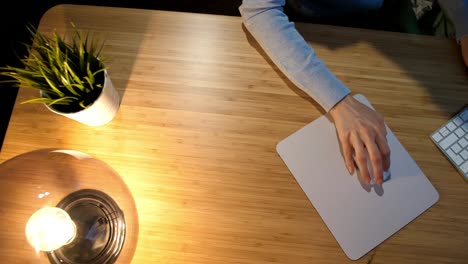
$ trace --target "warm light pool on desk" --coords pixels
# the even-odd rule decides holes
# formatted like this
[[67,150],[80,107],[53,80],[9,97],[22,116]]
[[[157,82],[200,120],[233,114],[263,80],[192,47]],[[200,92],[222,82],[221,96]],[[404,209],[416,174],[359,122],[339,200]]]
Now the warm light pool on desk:
[[26,237],[31,246],[35,248],[37,252],[42,251],[52,251],[72,242],[76,235],[76,227],[74,223],[67,212],[62,209],[55,207],[45,207],[35,212],[29,219],[26,225]]

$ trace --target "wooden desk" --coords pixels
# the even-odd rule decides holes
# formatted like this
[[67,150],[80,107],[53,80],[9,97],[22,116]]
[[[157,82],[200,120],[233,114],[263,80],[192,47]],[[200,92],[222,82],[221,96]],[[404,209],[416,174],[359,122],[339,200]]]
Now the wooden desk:
[[[67,148],[85,152],[109,164],[124,178],[135,198],[140,220],[139,243],[132,263],[292,263],[296,264],[325,263],[353,263],[345,255],[276,152],[276,143],[322,114],[316,103],[292,85],[263,55],[256,44],[243,28],[240,18],[209,15],[88,6],[60,5],[47,12],[40,23],[40,31],[49,32],[56,28],[62,33],[72,20],[80,29],[89,29],[103,35],[106,40],[105,53],[110,76],[123,98],[118,115],[112,122],[102,127],[88,127],[50,112],[40,105],[22,105],[18,103],[31,97],[32,91],[22,88],[19,93],[1,155],[2,161],[23,153],[42,148]],[[429,134],[447,120],[449,116],[464,105],[468,96],[468,79],[461,63],[458,48],[453,41],[431,37],[326,26],[298,24],[300,28],[325,62],[354,92],[364,94],[385,117],[388,124],[440,193],[440,201],[433,207],[377,248],[373,263],[465,263],[468,259],[468,186],[428,138]],[[370,253],[355,263],[367,263]],[[15,261],[1,260],[7,264]]]

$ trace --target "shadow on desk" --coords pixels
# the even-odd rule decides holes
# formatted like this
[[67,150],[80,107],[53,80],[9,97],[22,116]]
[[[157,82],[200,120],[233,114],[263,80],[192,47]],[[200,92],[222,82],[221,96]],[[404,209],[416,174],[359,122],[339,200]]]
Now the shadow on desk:
[[[2,28],[2,33],[7,36],[7,41],[1,43],[0,47],[3,52],[0,55],[0,66],[4,66],[8,65],[20,67],[19,59],[27,56],[27,51],[23,43],[31,44],[30,36],[25,25],[30,24],[38,28],[42,16],[49,10],[55,8],[49,3],[35,4],[35,12],[31,11],[21,19],[15,20],[12,16],[20,10],[19,4],[11,7],[10,14],[5,19],[7,27]],[[133,43],[138,43],[138,45],[130,46],[126,46],[126,50],[125,54],[132,54],[124,57],[113,54],[104,54],[108,63],[109,71],[114,85],[118,91],[121,98],[125,96],[125,90],[128,84],[134,63],[138,55],[139,45],[143,39],[136,40],[137,37],[142,37],[142,34],[134,34],[132,39]],[[4,140],[18,91],[14,84],[8,83],[0,83],[1,96],[0,97],[0,152]],[[146,32],[146,23],[149,19],[149,13],[145,13],[148,14],[148,18],[138,20],[138,25],[128,25],[134,27],[131,29],[141,32]],[[120,68],[115,71],[120,73],[117,75],[113,75],[113,67]],[[77,27],[81,30],[86,30],[86,26],[81,27],[78,23]],[[70,17],[72,22],[74,14],[69,13],[66,17]],[[115,43],[105,41],[105,45],[115,45]],[[71,24],[64,23],[71,28]],[[129,30],[129,34],[133,33]],[[132,50],[128,51],[129,47]]]
[[[396,85],[400,86],[413,85],[404,81],[404,76],[408,76],[427,92],[428,98],[413,98],[416,100],[427,101],[434,104],[449,117],[459,110],[466,104],[466,97],[460,97],[460,91],[467,91],[465,85],[468,77],[460,51],[455,39],[446,39],[438,37],[396,33],[390,32],[378,38],[361,39],[353,36],[352,33],[360,30],[351,28],[349,32],[345,32],[346,36],[337,41],[337,36],[330,33],[323,29],[316,30],[304,25],[298,25],[298,30],[305,35],[306,41],[317,43],[321,48],[317,56],[322,57],[320,52],[337,53],[342,49],[346,49],[350,47],[356,47],[356,58],[350,57],[343,58],[343,61],[334,61],[325,63],[353,92],[360,88],[365,88],[381,94],[392,93]],[[359,47],[368,46],[374,49],[373,53],[385,56],[389,62],[399,67],[400,71],[390,70],[383,65],[374,64],[372,60],[372,54],[367,54],[359,51]],[[372,72],[372,76],[380,76],[373,82],[379,85],[375,87],[363,87],[358,85],[367,83],[363,81],[358,83],[347,83],[347,76],[359,74],[364,81],[367,77],[366,71]],[[369,61],[368,65],[360,72],[352,71],[354,66],[350,64],[358,58]],[[399,105],[400,110],[406,107],[412,108],[411,105]],[[320,36],[315,38],[311,36],[318,31]],[[440,45],[440,41],[446,41],[447,45]],[[448,84],[452,88],[447,90]],[[413,96],[409,94],[400,96]],[[397,101],[394,106],[399,106]]]
[[[60,4],[74,4],[104,6],[122,7],[155,10],[161,10],[189,12],[226,15],[233,16],[239,16],[238,6],[241,4],[241,0],[222,0],[216,1],[206,0],[196,1],[184,0],[162,1],[126,0],[119,1],[111,0],[47,0],[43,1],[21,0],[10,3],[9,5],[3,4],[0,14],[1,30],[2,35],[7,41],[0,42],[0,64],[1,66],[14,64],[18,60],[13,55],[12,50],[16,50],[20,56],[25,56],[25,50],[21,50],[21,42],[27,41],[27,32],[25,26],[28,23],[37,26],[41,17],[48,9]],[[133,57],[121,58],[114,54],[109,54],[109,63],[116,67],[124,67],[118,71],[122,73],[117,76],[112,75],[112,69],[108,69],[115,86],[123,98],[126,86],[127,87],[132,66],[135,61],[138,50],[138,46],[133,46]],[[0,89],[2,93],[0,97],[0,152],[8,125],[17,93],[17,89],[6,85],[0,84]],[[145,24],[138,24],[139,30],[145,30]]]
[[[119,28],[119,33],[111,32],[113,31],[107,32],[102,36],[100,35],[96,37],[104,40],[104,46],[102,52],[110,77],[114,86],[117,90],[122,101],[125,96],[125,91],[131,80],[130,79],[136,61],[141,54],[138,53],[143,40],[144,32],[146,32],[148,23],[151,18],[151,11],[143,12],[140,9],[139,14],[140,19],[137,21],[129,21],[125,24],[125,28]],[[88,30],[92,32],[94,26],[99,24],[99,21],[87,21],[81,24],[78,24],[74,21],[80,21],[73,12],[68,9],[64,9],[65,17],[69,18],[69,21],[64,21],[64,24],[67,25],[67,30],[71,30],[71,21],[77,26],[77,28],[84,31]],[[120,36],[114,34],[121,34],[123,32],[128,35],[132,40],[133,45],[128,45],[114,40],[119,39]],[[56,8],[62,8],[58,5],[48,9],[51,11]],[[114,52],[108,52],[105,50],[111,50]],[[109,45],[113,49],[108,49]]]
[[[372,31],[366,29],[350,27],[348,31],[340,29],[341,35],[337,35],[336,31],[328,30],[332,27],[341,25],[320,24],[300,22],[296,22],[296,28],[304,38],[308,42],[315,48],[318,57],[322,59],[330,70],[354,92],[358,91],[362,88],[383,95],[387,93],[394,93],[395,85],[411,85],[398,78],[408,74],[417,84],[426,90],[429,97],[413,99],[434,103],[448,118],[461,109],[466,103],[466,97],[460,97],[460,91],[466,90],[465,84],[468,76],[465,70],[459,46],[454,39],[445,39],[440,37],[416,35],[389,31],[377,38],[372,35]],[[288,87],[301,97],[313,104],[315,108],[324,113],[323,109],[303,91],[295,86],[274,64],[253,37],[243,25],[243,29],[251,46],[257,50],[278,74]],[[341,61],[327,61],[328,57],[323,55],[324,51],[330,55],[351,47],[356,47],[355,55],[360,57],[360,59],[369,61],[368,65],[359,73],[351,63],[356,60],[348,55]],[[375,49],[374,53],[382,54],[401,69],[401,71],[390,70],[381,65],[373,65],[369,54],[359,51],[359,46],[363,45]],[[395,102],[395,107],[392,112],[396,116],[402,114],[397,112],[412,105],[399,105]],[[366,71],[372,72],[371,76],[382,76],[367,82]],[[379,85],[375,87],[364,87],[360,85],[371,83]],[[352,82],[348,83],[348,77],[354,81],[358,79],[365,80],[358,83]],[[440,45],[440,40],[446,41],[448,45]],[[456,89],[446,89],[448,84]],[[413,35],[415,40],[408,42],[408,36],[410,40]],[[411,96],[406,93],[400,96]],[[366,35],[371,37],[367,38],[361,37]],[[454,62],[447,65],[447,61]],[[389,43],[395,43],[392,47]]]
[[[448,117],[466,103],[465,99],[445,91],[444,86],[446,85],[445,78],[451,78],[453,84],[461,86],[459,90],[467,88],[462,86],[466,81],[467,76],[465,72],[457,44],[453,40],[451,45],[444,47],[450,49],[449,53],[453,55],[453,60],[457,62],[451,72],[445,68],[444,72],[450,72],[448,76],[440,76],[439,70],[441,66],[437,62],[437,55],[442,50],[436,48],[433,50],[421,49],[416,56],[405,56],[405,47],[400,46],[398,42],[399,34],[390,34],[384,39],[360,39],[351,35],[338,40],[336,35],[328,34],[326,29],[315,31],[312,27],[297,23],[300,32],[310,32],[306,40],[328,48],[332,52],[364,42],[367,42],[399,66],[405,74],[409,75],[427,90],[431,96],[428,100],[435,102]],[[65,3],[110,6],[138,8],[143,9],[153,9],[239,16],[238,10],[241,0],[225,0],[214,3],[205,0],[194,3],[188,0],[147,2],[143,1],[82,0],[69,0],[59,1],[52,0],[41,2],[40,7],[33,6],[34,11],[31,20],[39,19],[45,9],[61,3]],[[110,66],[109,72],[113,81],[121,96],[124,97],[125,93],[139,49],[139,45],[133,45],[130,52],[121,53],[132,55],[124,57],[119,54],[108,54]],[[16,90],[10,90],[1,94],[0,101],[0,148],[4,137],[16,95]],[[318,109],[322,109],[311,98],[286,79],[274,65],[267,59],[272,67],[282,78],[291,89],[314,105]],[[346,83],[346,68],[341,68],[337,72],[334,63],[326,63],[335,74]],[[146,30],[146,19],[142,19],[138,24],[127,25],[140,33]],[[22,22],[14,19],[18,12],[7,12],[10,13],[6,20],[12,20],[16,26],[10,32],[18,29]],[[370,24],[358,23],[346,26],[369,28]],[[6,35],[18,42],[22,40],[20,35]],[[388,50],[388,42],[395,43],[394,48]],[[112,75],[113,69],[118,68],[119,75]],[[418,47],[419,38],[410,44]],[[15,2],[16,6],[24,5],[23,1]],[[353,84],[348,84],[353,91],[357,87]],[[333,21],[324,21],[324,24],[334,24]],[[387,90],[382,92],[391,92],[391,87],[387,86]],[[267,57],[261,50],[257,49],[266,59]],[[117,45],[108,41],[106,45]],[[353,28],[350,32],[360,29]],[[336,23],[336,25],[343,25],[343,23]],[[135,42],[141,44],[141,40]],[[442,53],[447,54],[446,49]],[[72,13],[67,16],[73,17]],[[141,33],[134,36],[141,36]],[[1,58],[1,63],[5,62]]]

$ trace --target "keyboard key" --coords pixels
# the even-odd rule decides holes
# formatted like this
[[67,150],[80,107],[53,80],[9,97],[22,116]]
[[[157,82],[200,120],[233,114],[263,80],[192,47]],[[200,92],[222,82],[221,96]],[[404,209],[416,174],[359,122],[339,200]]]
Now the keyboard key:
[[456,126],[461,126],[459,125],[463,124],[463,120],[459,117],[458,116],[454,118],[453,121]]
[[454,134],[452,133],[444,139],[439,143],[440,145],[444,150],[451,146],[451,145],[457,141],[458,137]]
[[454,161],[457,166],[458,166],[463,163],[464,160],[459,156],[456,154],[450,149],[446,152],[450,158]]
[[468,161],[465,161],[465,163],[462,163],[464,164],[460,166],[460,168],[463,172],[463,173],[467,174],[465,173],[468,173]]
[[438,142],[443,139],[442,135],[440,133],[436,132],[432,135],[432,138],[437,142]]
[[458,141],[458,143],[463,147],[461,148],[466,148],[468,145],[468,141],[465,139],[463,138]]
[[468,150],[463,150],[460,154],[463,159],[468,160]]
[[457,127],[454,123],[450,121],[450,122],[446,124],[446,127],[451,131],[455,130]]
[[441,133],[443,137],[446,137],[450,132],[446,127],[442,127],[439,132]]
[[468,121],[468,109],[466,109],[459,115],[464,121]]
[[468,179],[468,106],[462,110],[451,119],[434,131],[430,137],[435,144],[441,149],[446,158],[450,160],[451,164],[459,170],[462,176]]
[[462,137],[467,133],[465,132],[464,131],[461,127],[455,130],[455,135],[456,133],[458,137]]
[[466,122],[459,127],[462,127],[467,133],[468,131],[468,122]]
[[456,143],[455,142],[451,148],[452,151],[453,149],[453,152],[458,153],[459,153],[462,149],[460,145]]

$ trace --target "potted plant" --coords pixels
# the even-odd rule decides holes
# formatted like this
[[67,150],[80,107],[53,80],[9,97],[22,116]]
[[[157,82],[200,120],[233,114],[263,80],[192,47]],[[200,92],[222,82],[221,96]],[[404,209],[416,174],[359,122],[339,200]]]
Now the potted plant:
[[0,74],[10,77],[5,82],[11,82],[15,85],[38,90],[38,96],[21,103],[42,103],[51,111],[91,126],[97,126],[105,124],[112,120],[118,110],[120,102],[119,95],[113,86],[103,62],[101,54],[103,45],[91,40],[89,33],[83,34],[72,24],[74,30],[68,40],[65,36],[60,36],[54,31],[52,35],[41,34],[32,27],[28,27],[31,37],[31,43],[26,45],[29,55],[21,59],[21,66],[17,67],[10,66],[2,67]]

